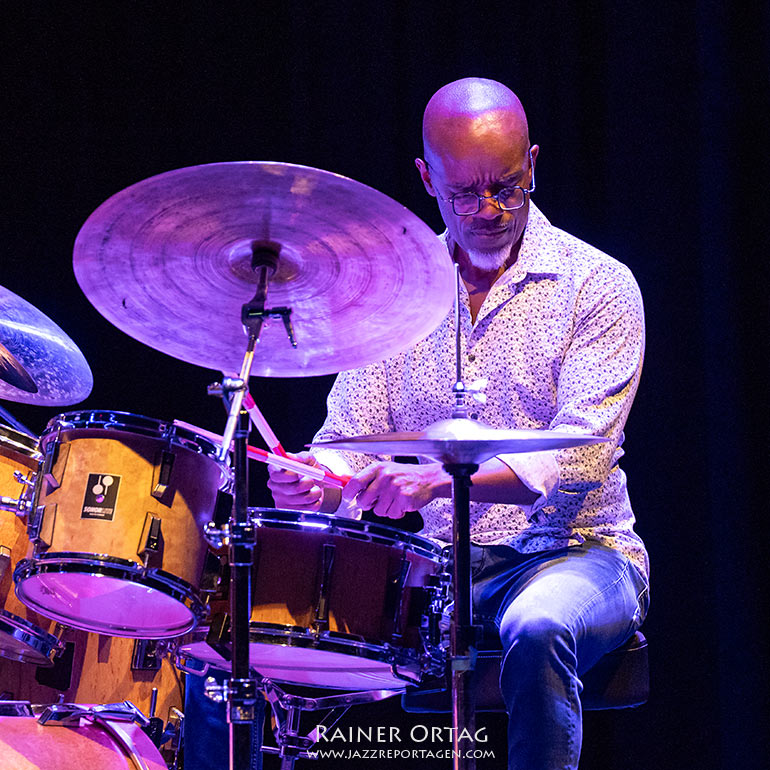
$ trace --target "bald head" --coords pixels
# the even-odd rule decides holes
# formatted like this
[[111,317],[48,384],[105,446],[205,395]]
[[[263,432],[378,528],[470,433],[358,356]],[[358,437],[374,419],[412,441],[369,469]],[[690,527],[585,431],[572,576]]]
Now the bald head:
[[525,112],[519,99],[509,88],[496,81],[479,78],[466,78],[449,83],[437,91],[430,100],[425,110],[423,121],[423,140],[426,160],[434,164],[445,158],[460,160],[485,148],[494,151],[503,146],[519,149],[525,153],[529,145],[528,126]]

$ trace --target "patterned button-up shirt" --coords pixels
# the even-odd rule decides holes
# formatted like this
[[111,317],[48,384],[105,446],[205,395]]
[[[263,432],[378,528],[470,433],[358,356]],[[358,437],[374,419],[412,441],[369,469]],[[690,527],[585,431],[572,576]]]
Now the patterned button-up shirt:
[[[500,456],[531,490],[539,492],[539,499],[529,507],[471,502],[471,537],[478,544],[508,544],[524,554],[595,540],[624,552],[646,577],[649,568],[643,543],[633,530],[634,519],[621,467],[623,428],[638,385],[644,349],[644,314],[639,289],[628,267],[552,225],[532,203],[518,259],[493,285],[473,323],[466,290],[461,288],[461,329],[464,383],[487,379],[485,405],[471,401],[471,416],[495,428],[518,428],[584,432],[607,437],[610,441],[578,449]],[[449,417],[454,403],[452,392],[455,376],[455,333],[452,312],[436,330],[418,344],[385,361],[339,374],[327,400],[328,416],[315,441],[395,431],[422,430],[435,421]],[[443,542],[451,542],[452,503],[438,498],[422,508],[425,535]],[[338,472],[356,472],[377,458],[357,453],[316,450],[317,460]]]

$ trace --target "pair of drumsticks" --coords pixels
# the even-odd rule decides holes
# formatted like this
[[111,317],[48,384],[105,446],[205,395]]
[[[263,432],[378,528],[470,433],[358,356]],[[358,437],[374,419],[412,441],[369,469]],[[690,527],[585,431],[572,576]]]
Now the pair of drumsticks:
[[[244,396],[243,403],[251,421],[257,429],[268,447],[269,451],[247,445],[247,456],[258,461],[295,472],[300,475],[310,478],[328,486],[334,486],[342,490],[349,480],[350,476],[338,475],[322,468],[307,465],[289,457],[256,404],[251,394],[247,391]],[[221,445],[223,440],[222,436],[181,421],[175,419],[175,424],[190,430],[217,444]]]

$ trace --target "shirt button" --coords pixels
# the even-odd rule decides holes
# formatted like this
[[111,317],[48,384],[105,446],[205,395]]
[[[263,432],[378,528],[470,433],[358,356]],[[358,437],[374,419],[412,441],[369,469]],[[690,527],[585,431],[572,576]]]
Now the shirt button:
[[474,362],[476,359],[476,358],[475,354],[471,353],[472,354],[468,354],[468,359],[470,362]]

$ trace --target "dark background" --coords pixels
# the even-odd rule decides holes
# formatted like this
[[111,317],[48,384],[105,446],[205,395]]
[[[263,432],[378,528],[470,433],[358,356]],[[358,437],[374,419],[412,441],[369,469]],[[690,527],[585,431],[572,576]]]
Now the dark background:
[[[12,3],[0,3],[2,73],[2,285],[25,298],[62,326],[83,351],[94,373],[94,391],[78,408],[111,408],[161,418],[178,418],[222,432],[222,408],[204,389],[217,376],[137,343],[102,319],[77,287],[71,264],[72,244],[86,217],[111,194],[154,174],[189,165],[228,160],[276,160],[332,170],[373,186],[401,202],[438,230],[442,226],[434,202],[425,194],[412,162],[420,149],[421,109],[435,89],[458,76],[478,75],[502,80],[519,94],[529,114],[532,141],[540,145],[536,202],[554,223],[621,259],[634,271],[646,300],[648,349],[642,385],[627,428],[625,464],[640,531],[650,549],[653,583],[652,606],[645,630],[651,644],[652,697],[639,711],[587,716],[584,768],[763,768],[768,714],[766,636],[767,592],[763,578],[766,549],[768,314],[767,133],[770,13],[768,4],[587,2],[557,3],[380,2],[184,3]],[[285,447],[298,451],[321,422],[331,377],[296,380],[256,380],[252,391]],[[60,410],[4,403],[36,433]],[[348,722],[399,723],[397,705],[351,712]],[[257,470],[252,503],[270,504]]]

